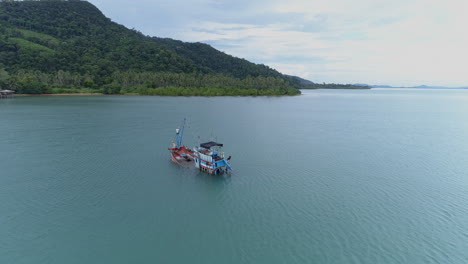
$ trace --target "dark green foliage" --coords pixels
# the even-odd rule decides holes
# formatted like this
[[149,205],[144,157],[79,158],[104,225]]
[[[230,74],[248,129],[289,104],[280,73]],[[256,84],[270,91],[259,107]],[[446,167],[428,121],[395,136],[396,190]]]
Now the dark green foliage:
[[[131,71],[121,72],[117,71],[107,77],[109,82],[97,88],[92,76],[87,74],[83,75],[75,73],[60,71],[53,73],[45,73],[37,71],[19,71],[13,77],[16,83],[22,84],[31,82],[44,84],[47,87],[51,88],[54,93],[73,93],[72,89],[78,89],[82,90],[83,87],[107,94],[133,93],[167,95],[292,95],[299,94],[298,90],[293,88],[289,85],[283,79],[271,77],[258,77],[236,78],[220,74],[183,73],[161,72],[139,72]],[[180,87],[184,87],[183,93],[180,92]],[[176,92],[172,87],[179,87]],[[239,92],[241,89],[250,92]],[[191,94],[186,93],[191,90]]]
[[284,75],[264,65],[259,65],[251,63],[246,60],[233,57],[215,49],[209,45],[202,43],[186,43],[181,41],[165,38],[161,38],[153,37],[154,42],[172,51],[189,58],[198,65],[212,72],[220,73],[238,78],[244,78],[248,76],[256,77],[261,76],[266,77],[287,78]]
[[103,85],[102,90],[103,93],[106,94],[119,94],[121,91],[121,85],[115,82],[111,83]]
[[3,67],[4,66],[0,64],[0,90],[6,88],[9,80],[10,78],[9,74],[7,73]]
[[16,90],[17,93],[26,94],[41,94],[50,93],[50,91],[46,86],[45,84],[34,80],[26,80],[17,83]]

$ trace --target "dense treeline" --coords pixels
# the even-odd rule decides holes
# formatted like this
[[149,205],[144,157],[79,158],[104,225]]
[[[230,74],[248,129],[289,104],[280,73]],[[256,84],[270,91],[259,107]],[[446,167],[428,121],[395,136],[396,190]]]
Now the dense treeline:
[[[297,90],[288,85],[283,79],[271,77],[253,77],[249,76],[242,79],[219,74],[180,73],[164,72],[137,72],[133,71],[119,72],[115,72],[108,77],[109,83],[102,85],[97,85],[92,75],[86,74],[83,75],[64,71],[59,71],[55,73],[46,73],[38,71],[25,71],[21,70],[14,75],[8,77],[10,82],[8,85],[20,93],[31,93],[33,94],[50,93],[96,92],[108,94],[134,93],[160,95],[272,95],[292,95],[297,94]],[[173,89],[177,87],[177,91]]]

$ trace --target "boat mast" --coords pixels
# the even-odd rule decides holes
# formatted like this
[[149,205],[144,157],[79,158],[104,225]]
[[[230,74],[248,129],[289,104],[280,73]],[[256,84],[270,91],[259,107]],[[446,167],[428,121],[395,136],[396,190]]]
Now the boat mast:
[[181,129],[176,129],[176,146],[178,149],[182,145],[182,141],[184,129],[186,121],[186,118],[184,118],[184,119],[180,128]]

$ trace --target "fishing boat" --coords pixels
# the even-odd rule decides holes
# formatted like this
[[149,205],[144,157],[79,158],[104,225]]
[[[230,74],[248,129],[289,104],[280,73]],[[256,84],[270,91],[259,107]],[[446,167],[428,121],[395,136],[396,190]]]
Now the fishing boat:
[[182,140],[185,128],[186,119],[184,119],[180,127],[176,129],[176,135],[171,147],[167,149],[171,152],[171,160],[176,163],[183,166],[193,166],[201,171],[216,175],[233,171],[230,163],[231,155],[226,159],[224,154],[221,150],[223,144],[212,141],[200,144],[198,147],[191,149],[182,144]]
[[171,153],[171,160],[176,163],[183,166],[189,166],[193,164],[194,162],[192,155],[194,152],[182,144],[183,135],[185,127],[186,120],[184,119],[180,127],[176,129],[176,134],[175,139],[172,143],[172,146],[168,149]]
[[229,163],[231,156],[226,159],[223,152],[220,151],[223,146],[223,144],[212,141],[209,142],[203,143],[198,147],[193,148],[193,152],[191,155],[194,160],[195,167],[202,171],[217,175],[223,173],[228,172],[233,170]]

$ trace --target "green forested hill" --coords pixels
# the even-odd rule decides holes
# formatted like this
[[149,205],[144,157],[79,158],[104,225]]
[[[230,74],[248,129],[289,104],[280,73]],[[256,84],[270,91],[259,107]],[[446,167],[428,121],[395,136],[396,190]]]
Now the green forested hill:
[[284,75],[264,65],[253,64],[243,59],[236,58],[219,51],[206,44],[198,43],[185,43],[177,40],[149,37],[111,21],[107,18],[93,5],[85,1],[44,0],[40,1],[8,1],[2,0],[0,6],[0,86],[14,89],[21,93],[75,92],[80,91],[101,91],[105,93],[135,92],[143,94],[186,95],[214,95],[237,94],[244,95],[297,94],[301,84],[293,78]]
[[166,48],[190,59],[198,65],[208,68],[216,72],[228,75],[231,75],[238,78],[244,78],[249,75],[252,76],[266,76],[282,78],[288,78],[288,80],[293,81],[294,79],[280,73],[264,65],[252,63],[244,59],[240,59],[226,54],[213,48],[209,45],[202,43],[186,43],[181,41],[165,38],[160,38],[154,37],[153,40],[157,43]]

